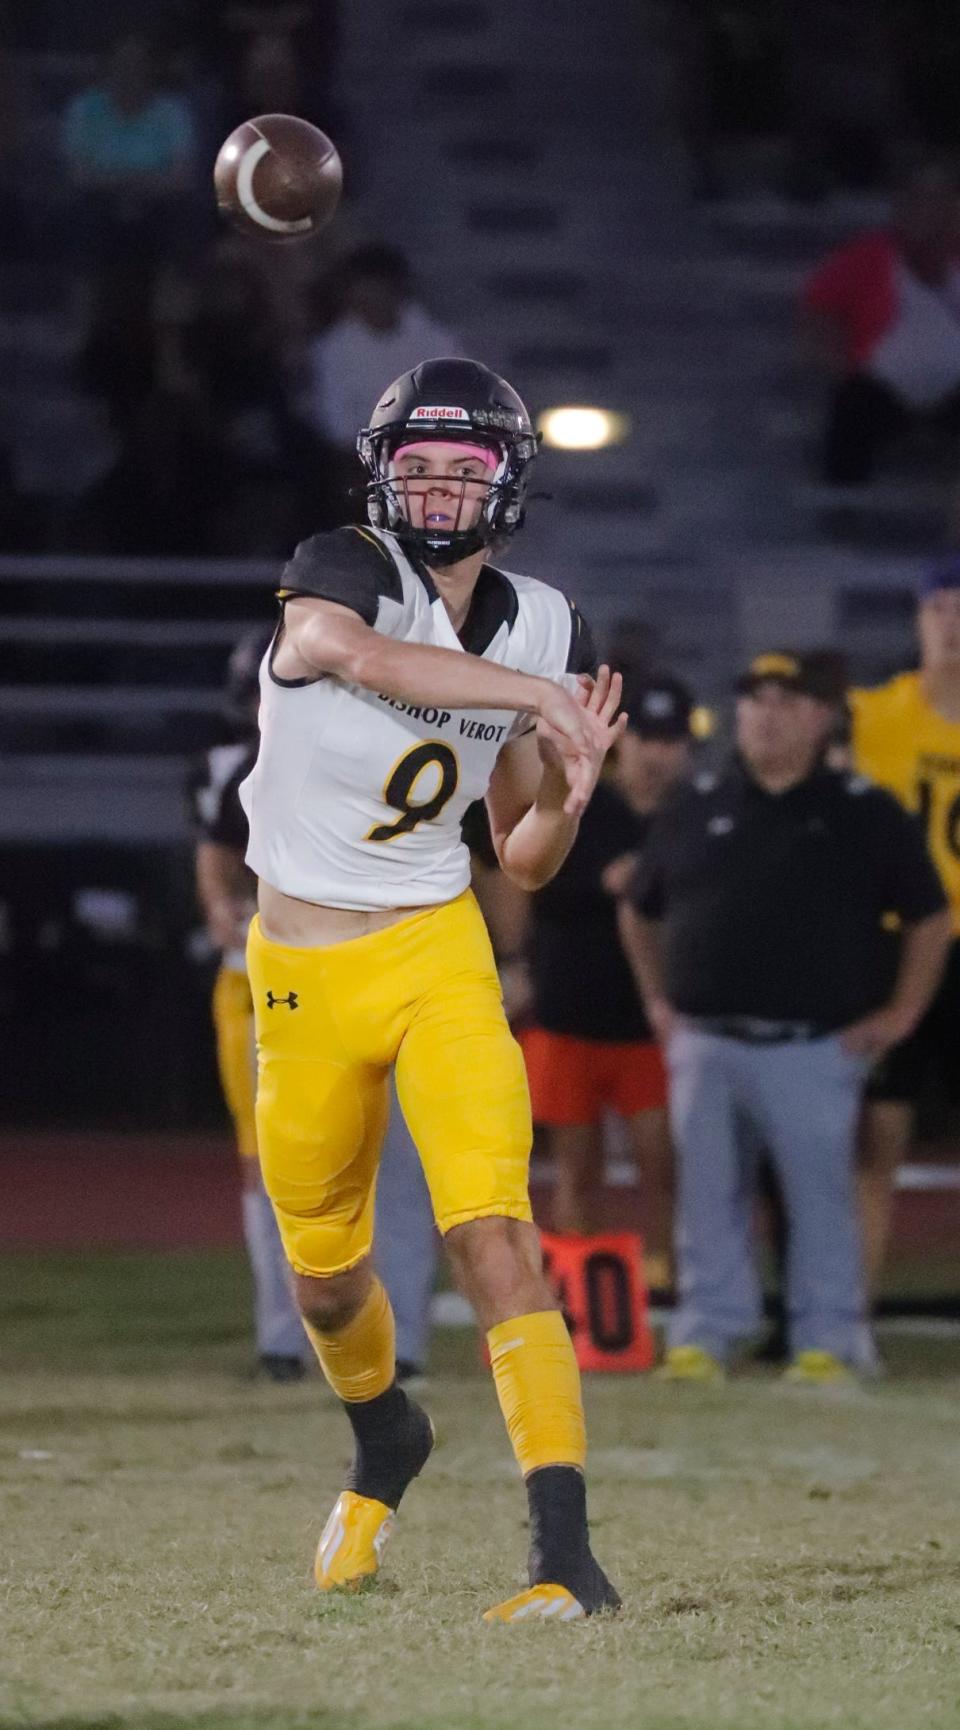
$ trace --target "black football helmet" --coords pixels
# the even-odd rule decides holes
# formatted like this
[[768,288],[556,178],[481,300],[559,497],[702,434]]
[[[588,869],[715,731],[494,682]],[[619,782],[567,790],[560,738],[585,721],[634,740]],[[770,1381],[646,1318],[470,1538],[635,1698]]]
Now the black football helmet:
[[[366,488],[368,517],[372,526],[390,529],[430,567],[450,566],[522,526],[528,469],[538,452],[539,440],[523,401],[505,380],[474,360],[443,358],[424,362],[395,381],[382,396],[367,427],[358,434],[357,451],[370,477]],[[409,522],[401,487],[388,475],[392,456],[401,445],[415,441],[460,440],[494,450],[497,460],[477,522],[471,529],[446,531],[416,528]]]
[[274,628],[257,627],[247,632],[236,642],[228,661],[224,700],[225,713],[237,723],[249,723],[251,708],[259,693],[259,670],[264,655],[273,638]]

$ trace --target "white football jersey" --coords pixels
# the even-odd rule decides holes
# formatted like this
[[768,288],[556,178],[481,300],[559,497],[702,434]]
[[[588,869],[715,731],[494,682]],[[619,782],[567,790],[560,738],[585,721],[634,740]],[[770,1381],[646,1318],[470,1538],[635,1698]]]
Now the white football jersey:
[[[460,827],[469,804],[485,795],[501,747],[533,724],[517,712],[412,706],[330,676],[294,681],[279,679],[271,668],[276,638],[261,667],[260,748],[255,767],[239,789],[249,824],[247,862],[256,874],[285,894],[322,905],[361,910],[441,904],[469,886],[471,865]],[[393,533],[353,526],[314,536],[299,545],[285,572],[279,599],[308,594],[353,608],[373,628],[396,639],[480,655],[506,667],[560,681],[565,675],[592,669],[594,654],[589,632],[576,608],[559,592],[540,581],[483,567],[466,623],[458,637],[427,570],[407,556]]]

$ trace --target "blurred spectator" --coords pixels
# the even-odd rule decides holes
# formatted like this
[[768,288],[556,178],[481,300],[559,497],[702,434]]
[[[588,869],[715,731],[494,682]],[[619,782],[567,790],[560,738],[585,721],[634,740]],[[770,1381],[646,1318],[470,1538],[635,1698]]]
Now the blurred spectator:
[[186,308],[180,326],[181,355],[187,378],[207,409],[217,435],[237,459],[279,467],[282,459],[283,428],[289,411],[283,358],[269,314],[269,306],[258,275],[239,260],[214,256],[207,262],[191,307]]
[[289,36],[261,34],[252,38],[247,47],[242,66],[239,97],[242,110],[232,124],[254,115],[268,113],[284,113],[304,115],[307,104],[303,81],[303,63],[299,60]]
[[603,1116],[613,1110],[626,1121],[639,1172],[647,1281],[660,1288],[669,1286],[672,1231],[672,1162],[666,1116],[666,1077],[661,1054],[644,1015],[618,932],[617,901],[632,874],[655,808],[689,762],[691,699],[684,686],[669,677],[654,678],[624,694],[631,724],[616,750],[608,779],[601,781],[582,819],[574,847],[555,878],[531,898],[528,950],[534,1025],[522,1035],[535,1122],[547,1130],[546,1149],[554,1159],[553,1230],[560,1234],[593,1234],[602,1228]]
[[236,88],[228,90],[222,130],[224,137],[243,121],[258,115],[273,113],[295,114],[313,120],[316,109],[309,96],[309,82],[305,75],[305,62],[298,53],[290,36],[278,33],[252,35],[245,44],[239,63]]
[[207,551],[270,556],[284,552],[298,537],[333,525],[334,493],[322,448],[293,409],[280,340],[260,275],[238,258],[214,255],[201,281],[193,306],[181,312],[176,342],[183,386],[195,406],[205,448],[212,497],[217,501]]
[[871,1078],[861,1140],[861,1200],[867,1274],[874,1290],[879,1282],[889,1234],[892,1194],[897,1171],[909,1154],[918,1100],[929,1080],[937,1078],[951,1106],[960,1107],[960,903],[960,555],[932,569],[924,582],[918,612],[920,670],[901,674],[876,689],[851,691],[853,757],[858,769],[894,794],[908,809],[918,811],[926,831],[929,848],[951,903],[955,935],[941,988],[913,1035],[889,1053]]
[[336,99],[335,75],[340,43],[340,0],[205,0],[202,6],[186,0],[179,7],[180,30],[195,46],[207,71],[223,86],[225,133],[243,120],[265,112],[296,112],[336,137],[343,146],[341,111]]
[[44,520],[36,500],[21,493],[17,486],[10,452],[0,445],[0,553],[24,553],[44,550]]
[[107,475],[80,499],[65,527],[63,548],[72,552],[116,555],[196,556],[210,550],[206,525],[211,511],[211,483],[205,447],[188,406],[172,396],[157,394],[143,399],[129,417],[119,455]]
[[788,98],[786,119],[790,146],[786,190],[795,197],[816,198],[836,187],[860,190],[882,187],[888,178],[890,146],[898,104],[890,11],[871,0],[788,0],[785,19],[784,63]]
[[108,274],[95,285],[95,302],[87,338],[76,360],[76,380],[83,392],[107,406],[114,429],[124,433],[138,417],[144,403],[155,393],[161,381],[160,332],[147,295],[131,296],[125,279]]
[[[787,1314],[793,1381],[832,1381],[875,1366],[862,1273],[855,1184],[855,1138],[867,1066],[916,1028],[936,990],[950,937],[944,896],[918,827],[890,796],[865,781],[826,769],[823,758],[834,723],[838,692],[823,659],[782,652],[757,658],[738,684],[737,758],[718,775],[700,776],[671,796],[654,819],[632,893],[638,914],[632,950],[651,1022],[667,1045],[672,1130],[678,1159],[677,1235],[679,1302],[669,1330],[666,1375],[676,1379],[716,1379],[738,1342],[757,1333],[762,1297],[750,1238],[758,1141],[764,1145],[779,1180],[787,1224]],[[904,938],[892,993],[883,918],[893,910],[903,920]]]
[[252,1001],[245,960],[247,930],[256,908],[256,879],[246,865],[247,825],[238,790],[255,765],[258,749],[259,667],[274,632],[254,631],[239,641],[230,657],[224,730],[230,741],[215,744],[191,767],[188,795],[195,838],[195,885],[210,945],[221,958],[213,990],[212,1011],[221,1088],[233,1122],[240,1180],[243,1228],[252,1279],[255,1338],[260,1367],[273,1382],[288,1383],[302,1378],[310,1351],[300,1319],[274,1214],[261,1177],[255,1119],[256,1053]]
[[28,249],[27,214],[21,194],[23,129],[24,122],[23,97],[16,57],[9,44],[7,17],[0,9],[0,231],[3,235],[3,262],[20,261]]
[[899,0],[894,9],[896,28],[896,49],[906,124],[910,135],[935,150],[955,151],[960,145],[960,113],[957,102],[957,90],[960,83],[960,35],[955,7],[943,0]]
[[338,276],[338,318],[310,345],[310,390],[305,407],[311,425],[344,452],[354,453],[357,433],[367,422],[386,385],[424,360],[463,354],[459,341],[414,299],[411,269],[403,252],[385,244],[370,244],[355,248],[340,264]]
[[311,78],[327,81],[335,68],[340,43],[340,0],[206,0],[202,8],[187,0],[180,10],[184,27],[199,44],[211,64],[231,71],[241,63],[252,39],[266,35],[281,36],[291,44],[300,60],[310,68]]
[[859,485],[870,480],[882,449],[913,422],[921,420],[947,434],[960,431],[960,208],[956,176],[944,166],[929,164],[913,171],[899,189],[891,227],[862,236],[835,251],[806,283],[802,309],[815,353],[832,383],[823,454],[824,478],[833,485]]
[[177,94],[158,88],[158,75],[150,45],[144,37],[131,35],[118,39],[106,55],[101,81],[76,95],[67,108],[62,127],[62,146],[67,175],[79,198],[70,224],[85,263],[95,272],[105,269],[138,277],[148,275],[162,258],[188,249],[195,237],[196,202],[189,199],[195,165],[194,126],[187,103]]
[[681,0],[674,13],[677,78],[677,100],[681,128],[691,158],[694,196],[713,199],[724,194],[720,144],[731,137],[769,133],[782,127],[782,42],[777,11],[762,0]]

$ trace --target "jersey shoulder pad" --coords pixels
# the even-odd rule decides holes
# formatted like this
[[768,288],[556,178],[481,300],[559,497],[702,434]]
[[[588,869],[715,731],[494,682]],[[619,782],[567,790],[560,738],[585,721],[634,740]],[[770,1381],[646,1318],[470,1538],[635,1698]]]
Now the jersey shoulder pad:
[[596,670],[590,659],[593,651],[589,628],[568,599],[558,588],[538,578],[506,571],[497,573],[515,590],[518,604],[517,632],[523,645],[522,660],[523,669],[558,681],[564,673],[589,672]]
[[284,568],[279,595],[281,600],[305,594],[351,608],[369,625],[375,624],[382,596],[402,603],[403,596],[402,581],[396,560],[390,545],[371,530],[357,526],[348,526],[311,536],[298,545],[292,558]]
[[570,639],[566,667],[565,671],[576,674],[583,673],[595,677],[598,670],[598,654],[591,629],[574,601],[566,596],[570,617]]

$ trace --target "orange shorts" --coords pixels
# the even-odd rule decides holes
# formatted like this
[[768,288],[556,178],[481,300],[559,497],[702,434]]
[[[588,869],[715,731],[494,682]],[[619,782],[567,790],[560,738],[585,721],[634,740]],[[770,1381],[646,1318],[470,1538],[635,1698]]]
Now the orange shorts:
[[667,1102],[667,1076],[660,1048],[652,1042],[612,1042],[584,1039],[531,1027],[518,1035],[526,1063],[535,1123],[556,1127],[597,1123],[605,1110],[612,1110],[627,1118],[645,1110],[664,1108]]

